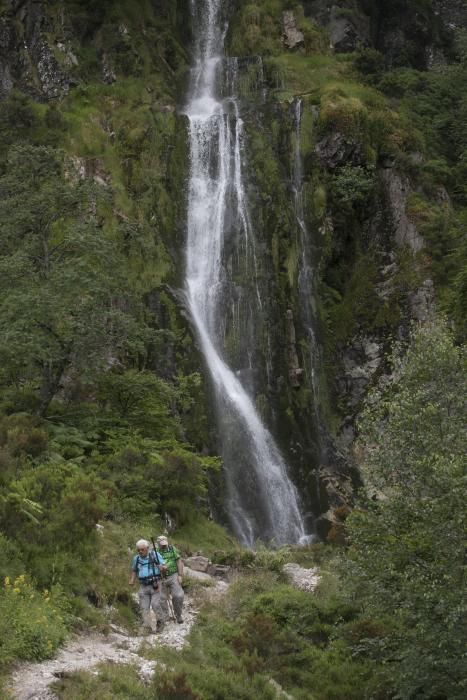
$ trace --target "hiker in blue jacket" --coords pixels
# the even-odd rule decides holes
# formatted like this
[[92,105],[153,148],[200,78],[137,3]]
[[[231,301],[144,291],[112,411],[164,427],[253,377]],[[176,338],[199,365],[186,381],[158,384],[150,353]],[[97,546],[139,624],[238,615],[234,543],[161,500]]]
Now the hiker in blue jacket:
[[158,551],[149,551],[149,544],[145,539],[141,539],[136,543],[137,553],[132,560],[129,584],[133,586],[137,578],[140,585],[139,592],[139,602],[143,618],[143,627],[149,631],[153,631],[151,623],[150,610],[153,609],[157,619],[156,632],[162,632],[167,618],[167,603],[165,593],[161,584],[161,578],[166,569],[164,559]]

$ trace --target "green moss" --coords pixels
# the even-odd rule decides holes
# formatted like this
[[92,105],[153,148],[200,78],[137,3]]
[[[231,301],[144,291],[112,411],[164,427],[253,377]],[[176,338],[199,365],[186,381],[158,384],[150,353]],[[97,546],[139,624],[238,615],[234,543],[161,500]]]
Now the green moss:
[[319,54],[311,56],[305,56],[294,53],[283,53],[265,60],[265,70],[274,95],[279,100],[289,99],[296,95],[307,94],[315,98],[315,102],[318,102],[320,90],[331,81],[339,78],[344,71],[344,66],[333,57]]
[[294,240],[290,245],[285,265],[286,265],[287,272],[290,288],[294,288],[296,284],[298,272],[299,255],[300,255],[297,244]]
[[318,184],[312,188],[312,192],[313,210],[317,218],[322,218],[325,213],[327,204],[327,195],[325,187],[322,184]]
[[256,2],[248,2],[239,8],[229,24],[229,31],[228,42],[231,55],[242,56],[259,55],[264,56],[273,55],[280,52],[282,47],[281,26],[281,12],[284,5],[284,0],[260,0]]

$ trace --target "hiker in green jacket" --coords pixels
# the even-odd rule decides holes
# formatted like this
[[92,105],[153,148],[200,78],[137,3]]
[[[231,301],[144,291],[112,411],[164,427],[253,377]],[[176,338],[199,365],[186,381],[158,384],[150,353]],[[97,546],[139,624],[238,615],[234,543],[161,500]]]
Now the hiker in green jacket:
[[178,551],[173,545],[169,545],[167,537],[162,535],[157,538],[157,550],[162,556],[164,560],[166,568],[162,580],[165,588],[167,597],[169,592],[171,593],[175,616],[178,623],[183,623],[182,611],[184,598],[184,592],[181,585],[183,578],[183,562]]

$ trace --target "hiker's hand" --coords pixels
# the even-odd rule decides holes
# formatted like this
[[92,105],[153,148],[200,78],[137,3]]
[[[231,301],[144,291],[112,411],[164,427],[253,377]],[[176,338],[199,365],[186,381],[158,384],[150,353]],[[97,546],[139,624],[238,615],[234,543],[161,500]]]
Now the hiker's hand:
[[164,565],[161,565],[160,568],[161,572],[166,573],[167,569],[168,568]]
[[129,580],[129,585],[132,586],[134,585],[135,581],[132,579]]

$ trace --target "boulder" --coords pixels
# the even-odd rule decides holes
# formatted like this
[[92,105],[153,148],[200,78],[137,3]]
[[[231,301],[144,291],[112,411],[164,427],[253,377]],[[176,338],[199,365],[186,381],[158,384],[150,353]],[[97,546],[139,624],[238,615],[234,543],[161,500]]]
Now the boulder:
[[220,578],[227,578],[231,570],[231,566],[216,564],[211,564],[208,569],[209,575]]
[[213,578],[208,573],[204,573],[200,571],[195,570],[185,565],[184,570],[184,576],[190,579],[200,581],[213,581]]
[[291,50],[304,47],[304,35],[297,27],[296,19],[293,11],[285,11],[282,16],[283,28],[283,40],[286,47]]
[[301,567],[298,563],[288,563],[283,566],[284,572],[294,586],[301,590],[309,591],[313,591],[319,582],[320,578],[317,569],[313,568],[309,569]]
[[208,569],[210,565],[209,559],[200,555],[189,557],[184,560],[185,565],[191,569],[200,572],[204,573],[208,572]]
[[343,13],[340,7],[333,5],[330,12],[329,21],[327,27],[329,33],[331,45],[337,53],[346,53],[354,51],[361,45],[368,45],[370,38],[370,22],[369,17],[362,12],[355,11],[351,12]]

